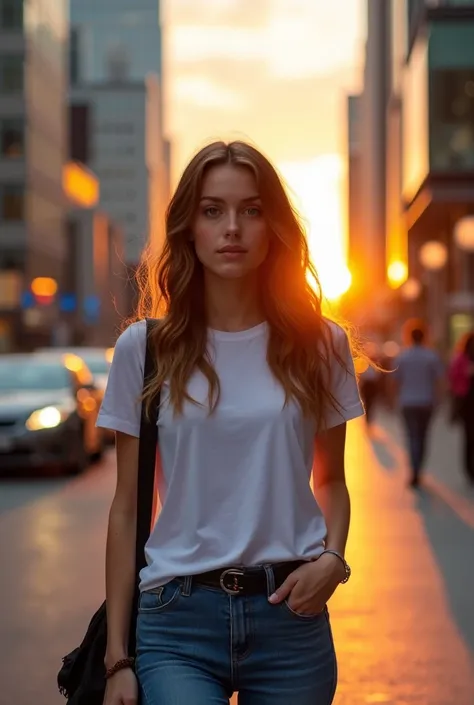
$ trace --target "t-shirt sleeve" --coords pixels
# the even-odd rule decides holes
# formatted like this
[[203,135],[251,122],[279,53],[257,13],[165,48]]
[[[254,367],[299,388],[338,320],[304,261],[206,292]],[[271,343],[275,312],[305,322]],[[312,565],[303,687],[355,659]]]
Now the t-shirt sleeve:
[[330,390],[337,404],[335,409],[331,405],[326,412],[325,422],[328,429],[365,414],[361,400],[350,345],[345,331],[334,323],[330,323],[330,328],[335,348],[343,364],[333,355],[330,379],[331,383]]
[[142,393],[146,338],[146,321],[140,321],[127,328],[116,341],[113,359],[109,373],[107,385],[97,422],[97,426],[139,437],[140,430],[141,403],[140,398]]

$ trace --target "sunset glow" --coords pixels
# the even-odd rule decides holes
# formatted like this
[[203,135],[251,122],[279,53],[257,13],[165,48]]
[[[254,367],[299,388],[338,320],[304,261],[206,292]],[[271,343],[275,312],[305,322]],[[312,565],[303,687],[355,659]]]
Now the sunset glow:
[[365,35],[363,1],[359,0],[267,0],[174,0],[166,5],[165,15],[168,79],[166,83],[166,127],[173,144],[173,180],[174,184],[191,156],[205,144],[217,139],[250,141],[276,164],[292,192],[292,199],[304,219],[311,253],[326,297],[334,301],[350,287],[351,277],[347,265],[342,181],[346,145],[340,140],[346,133],[344,95],[360,90],[362,49]]
[[341,193],[342,163],[338,155],[325,155],[306,162],[289,162],[280,164],[280,171],[288,187],[293,204],[302,218],[306,229],[311,256],[320,280],[324,296],[331,300],[336,300],[349,289],[351,282],[351,275],[347,267],[342,214]]

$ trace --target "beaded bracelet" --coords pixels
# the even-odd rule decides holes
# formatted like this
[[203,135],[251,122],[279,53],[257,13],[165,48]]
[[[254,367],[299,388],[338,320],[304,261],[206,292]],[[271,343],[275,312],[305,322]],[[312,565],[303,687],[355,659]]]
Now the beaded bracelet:
[[128,657],[118,661],[110,668],[106,670],[105,677],[106,681],[110,678],[116,673],[121,670],[128,668],[133,668],[135,660],[133,657]]

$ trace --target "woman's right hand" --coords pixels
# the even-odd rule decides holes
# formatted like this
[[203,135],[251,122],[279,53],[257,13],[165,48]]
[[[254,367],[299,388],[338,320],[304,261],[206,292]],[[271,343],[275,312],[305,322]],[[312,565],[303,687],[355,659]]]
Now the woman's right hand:
[[131,668],[126,668],[117,672],[107,680],[105,695],[104,700],[104,705],[137,705],[138,699],[138,684],[136,676]]

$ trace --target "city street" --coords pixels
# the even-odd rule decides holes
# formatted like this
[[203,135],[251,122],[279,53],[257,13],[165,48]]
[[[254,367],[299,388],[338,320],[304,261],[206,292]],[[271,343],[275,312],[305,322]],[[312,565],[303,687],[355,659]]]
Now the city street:
[[[427,487],[416,494],[406,488],[405,460],[398,423],[391,417],[382,414],[368,437],[363,419],[350,423],[347,458],[348,480],[353,499],[353,517],[348,556],[354,574],[348,584],[341,587],[329,606],[339,662],[339,686],[335,705],[382,703],[390,705],[471,705],[474,701],[474,559],[474,492],[467,490],[458,466],[459,438],[441,417],[435,424]],[[0,585],[0,631],[3,647],[0,663],[0,705],[57,705],[65,701],[57,691],[55,680],[62,655],[78,643],[93,611],[103,599],[106,517],[114,482],[113,454],[109,454],[104,462],[79,478],[0,483],[0,549],[3,567]]]

